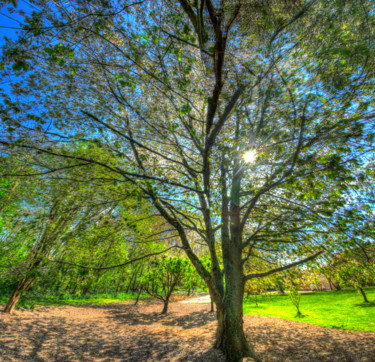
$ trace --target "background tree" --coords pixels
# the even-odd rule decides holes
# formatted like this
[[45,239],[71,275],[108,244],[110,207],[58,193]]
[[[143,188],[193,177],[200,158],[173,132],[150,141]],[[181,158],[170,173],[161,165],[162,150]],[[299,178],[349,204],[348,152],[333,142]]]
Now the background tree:
[[41,185],[29,197],[28,202],[18,209],[5,226],[6,242],[3,251],[17,248],[17,241],[22,243],[24,258],[11,268],[8,272],[14,275],[17,284],[3,312],[11,313],[23,292],[31,287],[38,275],[40,267],[44,265],[60,249],[61,245],[66,243],[67,239],[83,227],[85,223],[95,222],[95,211],[89,208],[85,210],[87,193],[84,189],[76,190],[77,184],[65,184],[56,182],[52,185]]
[[198,288],[204,288],[205,284],[202,280],[202,279],[196,271],[196,270],[190,263],[186,266],[186,270],[184,274],[184,281],[183,279],[184,284],[183,286],[187,291],[187,296],[190,296],[193,291]]
[[[258,307],[258,295],[265,294],[271,289],[275,287],[275,281],[278,275],[277,273],[266,277],[256,278],[251,279],[246,283],[244,291],[247,293],[247,298],[250,295],[254,295],[256,304]],[[252,272],[250,271],[263,272],[268,270],[273,267],[278,266],[276,261],[272,260],[272,255],[268,254],[265,252],[260,255],[254,255],[248,259],[244,266],[245,272]]]
[[305,281],[302,272],[297,268],[293,268],[295,269],[290,269],[286,274],[286,278],[285,282],[288,292],[289,297],[292,303],[295,307],[297,311],[297,313],[295,317],[299,317],[298,318],[303,316],[300,309],[300,303],[301,297],[300,290]]
[[351,250],[349,249],[342,253],[334,255],[330,261],[330,267],[333,271],[335,278],[340,284],[340,285],[354,287],[362,296],[365,303],[368,303],[369,301],[363,288],[375,282],[375,263],[374,258],[375,252],[373,244],[368,244]]
[[144,291],[150,295],[160,300],[164,303],[161,314],[166,314],[168,310],[168,307],[171,295],[177,286],[182,283],[189,265],[189,261],[180,257],[169,257],[163,256],[162,258],[153,260],[149,263],[147,272],[145,274],[142,279],[142,286]]

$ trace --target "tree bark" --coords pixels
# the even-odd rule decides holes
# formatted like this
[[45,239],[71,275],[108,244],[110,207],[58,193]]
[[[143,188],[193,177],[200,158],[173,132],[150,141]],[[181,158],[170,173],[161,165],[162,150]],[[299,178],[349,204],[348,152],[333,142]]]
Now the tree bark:
[[120,278],[119,276],[118,281],[116,288],[116,293],[119,293],[120,291],[123,287],[123,280],[121,276]]
[[330,290],[333,291],[334,289],[332,281],[328,278],[327,279],[329,283]]
[[89,291],[91,287],[91,282],[90,284],[84,287],[81,292],[81,296],[85,296]]
[[78,283],[77,281],[74,285],[73,284],[71,288],[69,288],[70,295],[71,294],[76,294],[76,292],[78,287]]
[[169,298],[169,297],[168,295],[164,301],[164,304],[163,309],[161,313],[162,314],[166,314],[168,310]]
[[215,348],[220,349],[225,354],[226,360],[233,362],[242,360],[245,357],[254,357],[254,354],[246,339],[243,328],[243,313],[242,306],[238,303],[227,303],[222,307],[217,306],[217,312],[218,326],[216,334]]
[[369,301],[367,297],[367,296],[362,287],[357,287],[358,290],[361,294],[364,300],[364,303],[369,303]]
[[128,293],[130,289],[134,278],[138,271],[138,270],[137,266],[136,268],[132,275],[129,283],[126,289],[126,293]]
[[340,291],[341,289],[341,287],[338,282],[334,281],[333,278],[331,278],[326,275],[325,275],[329,283],[330,287],[331,290],[335,290]]
[[333,284],[335,289],[338,291],[342,290],[342,289],[339,283],[335,283]]
[[286,294],[284,289],[282,285],[279,285],[277,286],[280,292],[284,295]]
[[139,268],[136,272],[131,286],[130,289],[131,292],[135,292],[137,288],[136,289],[137,283],[138,274]]
[[8,301],[3,311],[5,313],[12,314],[14,310],[16,305],[20,298],[23,292],[29,289],[33,283],[33,279],[29,278],[26,277],[19,282]]
[[251,357],[256,359],[255,355],[246,339],[243,327],[243,302],[245,281],[242,270],[241,259],[241,251],[230,247],[228,249],[224,248],[224,271],[226,280],[225,287],[225,297],[220,301],[215,301],[217,313],[218,325],[216,336],[215,347],[221,350],[225,355],[227,361],[239,361],[246,357]]
[[139,289],[137,297],[134,305],[137,305],[139,301],[140,295],[142,291],[142,286],[140,286]]

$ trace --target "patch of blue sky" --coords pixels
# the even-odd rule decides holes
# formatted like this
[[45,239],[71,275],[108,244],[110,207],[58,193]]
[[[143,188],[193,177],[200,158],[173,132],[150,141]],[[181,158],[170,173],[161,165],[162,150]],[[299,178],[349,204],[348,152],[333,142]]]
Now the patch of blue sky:
[[26,1],[22,0],[18,2],[16,9],[11,3],[2,6],[0,9],[0,48],[6,43],[6,38],[10,39],[15,40],[19,37],[21,31],[24,24],[24,18],[23,14],[27,16],[37,9],[35,6]]

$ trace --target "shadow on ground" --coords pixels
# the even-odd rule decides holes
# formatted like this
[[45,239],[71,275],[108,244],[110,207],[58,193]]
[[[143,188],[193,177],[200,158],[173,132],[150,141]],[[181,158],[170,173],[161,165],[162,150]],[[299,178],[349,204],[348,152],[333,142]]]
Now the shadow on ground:
[[[96,306],[41,307],[34,311],[21,311],[12,316],[0,315],[0,361],[158,361],[206,361],[219,362],[225,360],[220,352],[211,348],[216,325],[215,314],[208,311],[209,306],[172,303],[169,315],[160,315],[161,305],[146,305],[115,304]],[[245,316],[245,330],[249,342],[255,346],[255,352],[264,361],[375,361],[375,333],[354,332],[323,328],[304,323],[259,316]]]
[[368,308],[375,307],[375,302],[370,302],[366,303],[354,304],[356,307],[364,308]]
[[126,311],[118,305],[113,304],[105,306],[106,311],[110,314],[113,319],[129,325],[149,325],[153,323],[159,323],[165,326],[176,326],[181,327],[184,329],[199,328],[204,326],[211,322],[216,321],[216,313],[212,313],[206,310],[195,311],[182,315],[176,315],[177,312],[171,311],[164,315],[160,313],[162,306],[160,306],[160,311],[156,312],[140,312],[138,308],[134,306],[128,306]]
[[82,306],[74,307],[42,307],[35,311],[20,311],[11,317],[0,313],[0,361],[136,361],[224,361],[223,357],[220,352],[211,348],[212,335],[206,340],[199,334],[189,333],[185,336],[178,332],[185,329],[203,328],[215,318],[212,314],[202,310],[194,310],[183,315],[177,315],[173,311],[167,315],[162,315],[158,312],[160,305],[146,306],[147,312],[140,312],[138,307],[121,304],[113,304],[86,308]]
[[255,351],[262,360],[271,361],[375,361],[375,333],[369,333],[325,328],[305,323],[283,320],[277,318],[258,316],[245,316],[245,328],[248,339],[255,347]]

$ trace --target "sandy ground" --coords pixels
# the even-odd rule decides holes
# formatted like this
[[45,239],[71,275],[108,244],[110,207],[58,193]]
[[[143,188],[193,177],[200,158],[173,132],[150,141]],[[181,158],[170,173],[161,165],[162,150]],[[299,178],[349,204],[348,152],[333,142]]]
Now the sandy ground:
[[[159,315],[163,305],[144,302],[137,307],[127,302],[100,306],[37,307],[34,311],[17,311],[11,316],[0,313],[0,361],[163,361],[225,361],[220,352],[211,348],[216,324],[215,314],[209,312],[210,305],[171,303],[169,315]],[[248,339],[255,347],[256,354],[264,361],[375,361],[375,333],[368,333],[328,329],[299,322],[286,321],[275,318],[256,316],[244,316],[245,328]]]
[[184,300],[181,301],[181,303],[194,304],[206,303],[210,303],[211,302],[210,295],[208,294],[204,294],[199,296],[194,297]]

